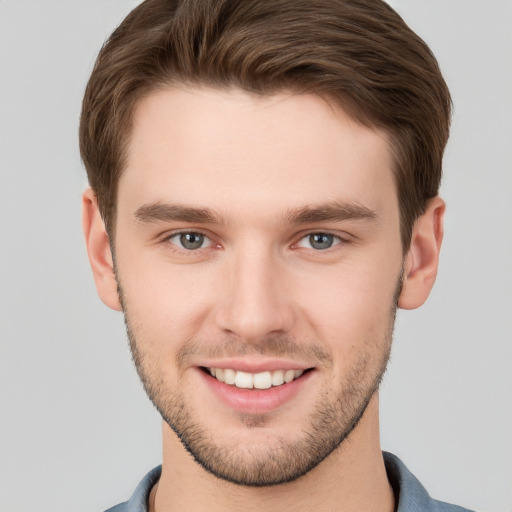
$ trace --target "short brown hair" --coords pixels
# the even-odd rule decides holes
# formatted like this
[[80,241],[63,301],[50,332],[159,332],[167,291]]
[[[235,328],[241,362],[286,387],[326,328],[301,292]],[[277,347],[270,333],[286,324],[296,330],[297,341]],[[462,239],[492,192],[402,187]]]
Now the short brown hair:
[[408,250],[414,220],[423,213],[428,199],[437,195],[441,177],[443,152],[448,138],[451,109],[450,95],[435,58],[427,46],[383,0],[146,0],[131,12],[105,43],[97,59],[84,96],[80,126],[80,149],[82,158],[109,234],[113,233],[115,224],[117,184],[124,165],[134,108],[140,99],[156,89],[179,83],[192,86],[235,87],[256,94],[269,94],[283,90],[310,92],[336,102],[356,120],[369,126],[382,128],[388,133],[395,166],[395,177],[401,217],[401,235],[404,251]]

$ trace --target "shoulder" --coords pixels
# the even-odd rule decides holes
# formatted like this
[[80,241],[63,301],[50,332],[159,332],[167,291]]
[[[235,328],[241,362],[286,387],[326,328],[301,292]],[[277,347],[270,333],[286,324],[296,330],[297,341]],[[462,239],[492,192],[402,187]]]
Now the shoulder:
[[468,509],[431,498],[427,491],[419,481],[407,468],[399,458],[388,452],[383,452],[388,478],[390,483],[393,488],[397,501],[397,512],[473,512]]
[[147,473],[137,486],[129,500],[108,509],[104,512],[147,512],[148,508],[147,507],[149,495],[153,486],[154,486],[160,477],[161,473],[161,466],[158,466]]
[[104,512],[128,512],[129,509],[127,508],[128,502],[124,502],[108,509]]

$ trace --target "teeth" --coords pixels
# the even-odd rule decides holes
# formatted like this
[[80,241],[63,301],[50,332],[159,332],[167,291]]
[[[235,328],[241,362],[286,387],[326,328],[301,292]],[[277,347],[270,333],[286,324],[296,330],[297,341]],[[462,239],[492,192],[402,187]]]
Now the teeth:
[[289,383],[290,382],[294,379],[295,375],[295,374],[294,370],[287,370],[285,374],[284,375],[284,379],[285,383]]
[[236,371],[232,369],[212,368],[207,368],[211,375],[221,382],[241,388],[246,389],[268,389],[273,386],[279,386],[291,382],[299,377],[303,374],[303,370],[286,370],[266,371],[255,374],[240,371]]
[[272,385],[272,380],[271,373],[268,371],[260,373],[254,374],[253,378],[254,388],[261,389],[267,389],[271,387]]
[[224,382],[231,385],[235,384],[236,377],[236,373],[234,370],[230,369],[225,369],[224,372]]
[[253,375],[249,373],[238,371],[237,373],[236,371],[235,382],[235,386],[239,388],[253,389],[253,383]]
[[272,372],[272,385],[274,386],[278,386],[284,384],[284,378],[283,371],[274,371],[276,372]]

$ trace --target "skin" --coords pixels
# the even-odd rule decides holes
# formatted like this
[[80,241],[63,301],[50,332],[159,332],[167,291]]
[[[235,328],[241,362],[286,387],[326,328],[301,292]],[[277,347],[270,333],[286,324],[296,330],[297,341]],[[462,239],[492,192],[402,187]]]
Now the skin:
[[[357,124],[338,108],[313,95],[280,94],[258,97],[236,90],[170,89],[156,92],[142,100],[136,109],[126,167],[119,182],[115,243],[117,282],[109,242],[92,190],[84,192],[84,233],[99,295],[110,308],[124,310],[141,376],[161,411],[182,428],[192,424],[218,453],[231,454],[217,468],[255,467],[274,453],[286,461],[284,446],[304,440],[319,409],[342,402],[350,412],[335,410],[336,421],[324,434],[343,430],[359,412],[363,416],[344,442],[302,476],[287,483],[265,487],[249,487],[219,479],[196,463],[167,423],[163,424],[163,473],[151,494],[151,510],[284,510],[394,510],[394,499],[386,475],[379,442],[377,385],[389,353],[397,290],[403,276],[398,306],[411,309],[420,306],[428,296],[435,279],[443,230],[444,202],[439,198],[432,199],[414,227],[411,245],[404,253],[400,240],[399,209],[386,133]],[[283,362],[311,370],[295,396],[269,411],[240,412],[225,404],[209,386],[200,366],[218,366],[229,359],[262,366]],[[205,244],[195,251],[182,248],[177,232],[205,234]],[[324,251],[311,246],[311,233],[333,234],[333,245]],[[327,208],[345,215],[317,215]],[[179,419],[177,409],[185,411],[188,423]],[[299,216],[308,209],[316,214]]]

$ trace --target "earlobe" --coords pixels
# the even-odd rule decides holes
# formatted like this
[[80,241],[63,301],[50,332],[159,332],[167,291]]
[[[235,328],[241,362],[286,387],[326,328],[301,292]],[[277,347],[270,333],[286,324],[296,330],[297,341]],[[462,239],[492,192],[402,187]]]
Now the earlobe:
[[398,306],[403,309],[415,309],[422,305],[427,299],[434,284],[437,273],[440,249],[444,230],[443,224],[445,208],[445,202],[439,197],[435,197],[428,202],[425,213],[416,220],[413,229],[410,247],[405,259],[402,291],[399,298]]
[[92,189],[89,188],[83,192],[82,201],[82,225],[88,254],[97,290],[100,297],[103,302],[112,309],[120,311],[122,308],[119,299],[113,264],[112,254],[109,239],[102,219],[98,207],[96,197]]

